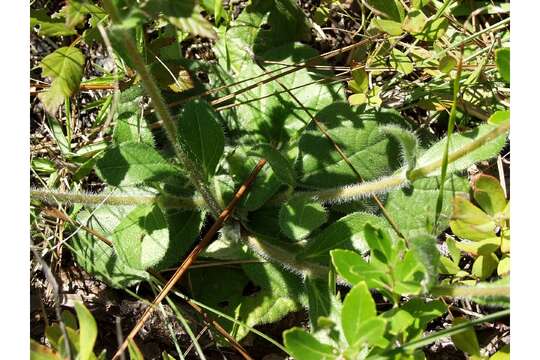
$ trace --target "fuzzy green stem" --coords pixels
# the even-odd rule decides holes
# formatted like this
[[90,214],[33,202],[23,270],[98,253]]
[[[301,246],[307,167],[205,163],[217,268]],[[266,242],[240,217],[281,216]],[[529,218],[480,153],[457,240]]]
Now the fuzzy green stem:
[[434,296],[466,297],[482,297],[493,296],[510,297],[510,291],[509,286],[494,286],[490,285],[485,287],[477,286],[472,287],[466,286],[436,286],[432,288],[430,292]]
[[[505,133],[509,130],[509,123],[504,123],[477,139],[465,145],[461,148],[453,152],[448,154],[448,163],[451,163],[468,154]],[[428,174],[441,167],[443,161],[440,159],[412,171],[409,173],[409,180],[413,181],[419,178],[428,176]]]
[[[221,212],[220,208],[212,193],[198,168],[181,147],[177,139],[177,131],[175,123],[162,96],[160,91],[130,35],[124,28],[118,28],[124,41],[124,45],[135,69],[138,74],[145,89],[152,102],[156,115],[163,125],[167,138],[173,146],[176,156],[190,175],[190,180],[203,197],[212,213],[216,216]],[[115,22],[119,22],[115,6],[109,1],[105,1],[108,5],[106,8],[110,10],[111,17]]]
[[198,197],[189,198],[167,195],[127,195],[99,194],[80,193],[56,191],[41,189],[32,189],[30,194],[32,199],[39,200],[52,205],[59,203],[64,203],[94,205],[132,206],[141,205],[149,205],[159,203],[168,208],[197,209],[204,207],[205,203],[203,199]]
[[328,267],[304,261],[297,260],[295,256],[296,252],[277,246],[251,234],[247,234],[243,239],[250,249],[263,258],[275,264],[282,266],[295,273],[300,274],[303,276],[308,276],[325,279],[327,278],[329,269]]
[[352,201],[372,196],[378,194],[385,193],[391,190],[405,186],[408,182],[404,173],[392,176],[384,177],[374,181],[364,182],[333,189],[328,189],[317,191],[301,193],[302,196],[307,196],[312,197],[322,202],[343,202]]

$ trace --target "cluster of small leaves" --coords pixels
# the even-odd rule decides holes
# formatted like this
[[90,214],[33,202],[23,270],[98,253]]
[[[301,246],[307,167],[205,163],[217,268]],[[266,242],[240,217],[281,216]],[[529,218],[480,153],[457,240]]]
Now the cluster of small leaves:
[[[421,339],[429,322],[448,311],[444,301],[428,299],[438,286],[469,285],[509,271],[508,202],[496,179],[480,175],[472,185],[473,197],[480,209],[465,198],[472,188],[463,172],[473,164],[496,157],[506,144],[508,111],[496,101],[485,107],[493,115],[487,122],[471,121],[467,129],[436,141],[432,135],[419,131],[398,111],[387,107],[384,100],[395,80],[403,80],[406,102],[435,113],[448,108],[448,80],[456,76],[458,54],[444,49],[442,37],[455,48],[464,39],[448,22],[462,10],[450,1],[411,1],[406,9],[400,0],[366,1],[368,35],[381,35],[381,40],[355,50],[349,86],[327,80],[333,76],[315,49],[305,44],[313,27],[293,0],[252,0],[236,18],[218,1],[149,0],[141,4],[133,0],[104,0],[104,8],[73,0],[59,13],[49,17],[43,12],[32,13],[32,24],[42,36],[73,36],[84,26],[83,41],[98,40],[89,33],[102,23],[114,49],[114,60],[122,86],[114,107],[111,95],[102,104],[103,114],[111,112],[113,123],[111,142],[86,154],[77,174],[81,178],[93,170],[107,187],[102,204],[79,207],[73,215],[76,220],[112,241],[112,248],[86,231],[78,231],[68,243],[79,265],[111,286],[122,288],[151,279],[151,274],[177,265],[197,240],[207,217],[215,216],[209,197],[223,210],[261,157],[268,162],[236,209],[234,219],[221,230],[218,239],[200,255],[207,261],[235,263],[232,267],[193,269],[190,274],[190,295],[232,317],[244,327],[219,320],[239,340],[255,325],[277,321],[292,311],[309,308],[310,330],[294,328],[283,333],[286,348],[296,359],[387,358],[392,351]],[[51,78],[51,86],[39,96],[51,117],[67,157],[75,157],[55,115],[58,107],[77,92],[83,80],[84,56],[76,43],[59,49],[41,60],[43,75]],[[497,82],[509,83],[509,49],[501,49],[476,61],[474,71],[464,71],[462,81],[475,91],[465,92],[462,100],[479,107],[478,94],[486,91],[478,82],[479,74],[490,57],[495,57]],[[182,58],[180,42],[196,36],[214,39],[215,64]],[[440,256],[436,238],[449,226],[462,241],[446,240],[451,258]],[[181,108],[156,109],[157,116],[143,109],[143,88],[158,108],[160,102],[181,104]],[[461,250],[476,257],[471,274],[460,268]],[[378,311],[371,290],[393,305],[392,310]],[[414,347],[400,352],[403,359],[423,358],[422,351]],[[395,78],[382,85],[373,82],[389,66]],[[335,291],[336,282],[352,287],[342,299]],[[107,196],[132,199],[118,206],[107,203]],[[466,41],[462,57],[474,55],[474,48]],[[215,27],[200,13],[202,9],[215,16]],[[406,79],[414,76],[431,79],[419,85]],[[131,71],[142,63],[149,76]],[[480,356],[477,347],[462,348],[467,353]],[[174,125],[159,117],[169,113]],[[412,45],[401,41],[409,35],[414,39]],[[374,194],[384,210],[372,203]],[[439,284],[440,274],[452,276]],[[200,72],[207,74],[208,82],[201,81]],[[445,155],[449,161],[442,171]],[[155,198],[155,202],[137,200]]]

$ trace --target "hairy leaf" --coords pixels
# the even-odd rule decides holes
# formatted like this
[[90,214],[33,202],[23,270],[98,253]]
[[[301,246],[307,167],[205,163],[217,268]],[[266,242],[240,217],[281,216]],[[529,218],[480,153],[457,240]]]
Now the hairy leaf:
[[[339,145],[358,173],[362,176],[363,180],[371,180],[390,173],[400,168],[399,160],[401,151],[398,143],[383,133],[379,128],[383,125],[395,124],[407,126],[401,116],[392,111],[385,111],[370,113],[363,113],[359,110],[355,111],[348,105],[344,103],[334,103],[317,114],[318,120],[322,122],[331,136]],[[302,183],[311,187],[329,188],[358,182],[358,178],[337,152],[331,142],[314,126],[310,126],[302,135],[299,146],[302,158]]]
[[50,87],[38,95],[39,99],[42,101],[45,108],[49,113],[54,114],[60,105],[64,102],[65,98],[70,96],[79,90],[79,85],[83,75],[83,69],[85,58],[81,51],[74,47],[63,47],[46,56],[40,63],[43,77],[49,77],[52,81]]
[[224,133],[218,121],[219,116],[212,108],[209,104],[201,100],[194,100],[184,105],[179,116],[178,129],[178,137],[181,145],[196,164],[197,164],[204,170],[204,174],[209,178],[214,175],[218,163],[224,151]]
[[109,184],[115,186],[127,186],[140,184],[157,180],[176,174],[177,170],[162,157],[155,149],[148,145],[143,143],[126,142],[109,149],[105,152],[102,158],[97,161],[96,170],[99,176]]
[[296,181],[294,171],[288,159],[280,152],[268,144],[259,144],[248,152],[248,155],[256,155],[262,158],[266,159],[272,168],[276,177],[284,184],[294,186]]
[[323,224],[327,221],[327,215],[323,206],[319,203],[304,197],[291,198],[287,203],[282,205],[279,216],[279,222],[281,230],[288,238],[295,240],[299,240],[307,236],[314,230]]
[[325,264],[328,263],[330,250],[338,248],[353,250],[357,250],[361,252],[368,250],[367,244],[365,241],[365,226],[368,222],[376,227],[382,227],[387,226],[385,220],[379,217],[365,213],[354,213],[340,219],[327,227],[321,232],[309,240],[308,244],[304,250],[297,255],[298,259],[304,260],[315,261]]
[[320,343],[313,335],[309,334],[302,329],[295,327],[284,332],[283,337],[285,346],[297,360],[326,360],[337,359],[338,354],[338,350],[329,345]]

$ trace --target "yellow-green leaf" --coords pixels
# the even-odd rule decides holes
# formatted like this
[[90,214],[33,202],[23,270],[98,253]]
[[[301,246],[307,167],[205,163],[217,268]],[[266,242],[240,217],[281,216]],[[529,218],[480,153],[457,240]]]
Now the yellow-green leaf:
[[71,96],[78,90],[83,74],[83,70],[85,59],[83,54],[79,49],[72,47],[62,47],[45,57],[40,63],[43,77],[49,77],[52,81],[50,87],[46,90],[37,96],[42,102],[45,108],[49,113],[54,114],[60,105],[64,102],[65,98]]

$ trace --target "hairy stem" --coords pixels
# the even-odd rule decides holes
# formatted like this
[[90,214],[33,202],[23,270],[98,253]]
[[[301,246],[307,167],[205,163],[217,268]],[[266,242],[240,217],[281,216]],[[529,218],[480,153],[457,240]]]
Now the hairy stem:
[[197,197],[190,198],[167,195],[155,195],[151,194],[145,195],[127,195],[101,194],[79,193],[40,189],[32,189],[30,194],[32,199],[39,200],[52,205],[59,203],[69,203],[74,204],[76,203],[90,205],[107,205],[126,206],[141,205],[159,203],[168,208],[197,209],[205,206],[204,199]]
[[[509,122],[501,125],[473,141],[454,151],[448,154],[448,163],[451,163],[468,154],[505,133],[509,130]],[[444,160],[440,159],[412,171],[409,175],[409,179],[413,181],[419,178],[428,176],[428,174],[441,167]]]
[[490,285],[485,287],[477,286],[472,287],[466,286],[436,286],[430,290],[433,296],[440,296],[463,297],[474,297],[499,296],[510,297],[510,290],[509,286],[505,285],[497,286]]
[[295,273],[300,274],[303,276],[312,276],[318,278],[326,279],[329,269],[328,267],[304,261],[300,261],[296,259],[294,251],[288,251],[288,250],[270,243],[252,234],[246,234],[243,238],[245,242],[249,247],[254,252],[265,259],[275,264],[277,264]]
[[[180,145],[177,139],[177,129],[173,118],[169,111],[167,106],[156,83],[146,65],[136,46],[127,30],[121,28],[116,29],[121,33],[124,45],[136,71],[139,75],[144,88],[151,100],[157,116],[162,123],[167,137],[170,142],[173,146],[175,154],[189,174],[190,180],[203,197],[214,216],[217,216],[221,211],[219,205],[207,184],[202,174],[196,165],[189,157]],[[106,8],[110,11],[111,17],[115,22],[119,22],[115,6],[108,0]]]

